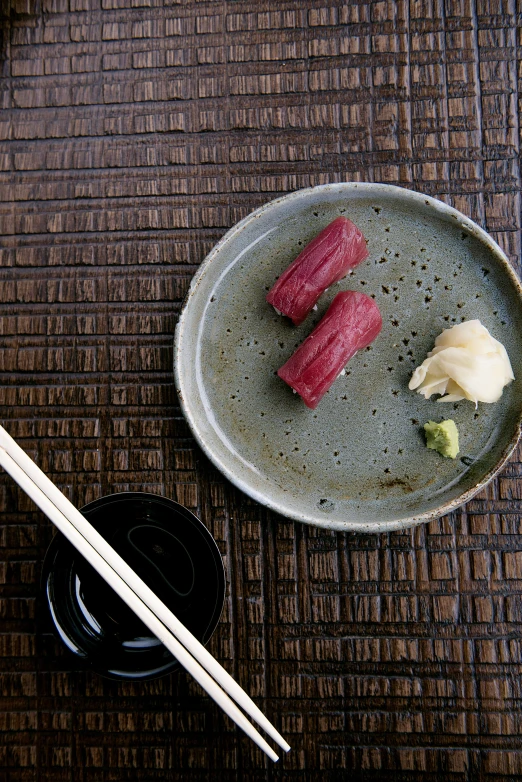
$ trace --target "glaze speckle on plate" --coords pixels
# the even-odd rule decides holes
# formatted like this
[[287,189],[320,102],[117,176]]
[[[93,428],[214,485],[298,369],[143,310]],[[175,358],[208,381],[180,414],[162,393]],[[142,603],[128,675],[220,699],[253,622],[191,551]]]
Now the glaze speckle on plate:
[[[263,206],[230,230],[205,260],[194,277],[177,326],[175,345],[175,379],[183,411],[197,440],[216,466],[245,493],[281,514],[300,521],[341,530],[382,531],[401,528],[437,517],[466,501],[494,475],[515,447],[519,434],[522,403],[522,299],[520,283],[501,250],[485,232],[459,212],[432,198],[391,185],[343,183],[299,191]],[[440,404],[407,390],[411,373],[432,347],[434,338],[445,328],[477,317],[508,350],[516,378],[496,405]],[[337,291],[359,290],[374,298],[383,316],[383,331],[367,349],[359,352],[312,412],[275,374],[322,317]],[[297,328],[265,302],[266,293],[287,265],[320,230],[342,213],[360,227],[368,242],[369,258],[320,297],[318,308]],[[422,426],[428,420],[438,420],[453,417],[462,437],[458,460],[445,460],[425,447]]]

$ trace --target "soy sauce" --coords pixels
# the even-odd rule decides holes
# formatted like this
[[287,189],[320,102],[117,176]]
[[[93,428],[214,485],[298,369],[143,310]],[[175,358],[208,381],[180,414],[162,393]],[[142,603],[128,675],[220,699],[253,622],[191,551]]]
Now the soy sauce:
[[[219,618],[224,598],[224,578],[222,562],[215,542],[201,522],[185,508],[165,498],[139,493],[123,493],[98,500],[81,510],[88,520],[182,622],[202,641],[208,640]],[[72,651],[101,673],[114,677],[144,678],[162,673],[177,666],[177,662],[134,613],[93,568],[62,536],[58,535],[51,544],[44,568],[44,582],[52,617],[61,638]]]

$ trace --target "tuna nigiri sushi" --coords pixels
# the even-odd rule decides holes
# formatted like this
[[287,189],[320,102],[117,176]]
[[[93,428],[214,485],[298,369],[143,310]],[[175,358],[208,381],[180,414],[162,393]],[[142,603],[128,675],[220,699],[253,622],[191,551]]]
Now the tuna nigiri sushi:
[[347,218],[340,216],[332,222],[311,241],[281,275],[265,298],[279,312],[289,317],[298,326],[312,309],[325,289],[345,276],[349,270],[364,260],[368,255],[365,238],[359,229]]
[[317,326],[282,367],[278,371],[277,375],[298,393],[309,408],[314,409],[354,354],[371,343],[381,330],[382,320],[380,312],[373,299],[360,292],[349,291],[337,293],[328,310]]

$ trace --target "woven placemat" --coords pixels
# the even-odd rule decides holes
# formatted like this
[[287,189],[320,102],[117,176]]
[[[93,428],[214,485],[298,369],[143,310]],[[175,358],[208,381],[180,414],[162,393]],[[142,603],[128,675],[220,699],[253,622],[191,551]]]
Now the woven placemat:
[[274,767],[183,674],[145,683],[114,683],[82,670],[51,633],[44,616],[38,577],[53,528],[4,473],[0,484],[0,782],[267,780],[482,780],[522,778],[521,664],[522,578],[520,450],[490,487],[460,511],[427,526],[388,535],[347,535],[309,528],[274,516],[230,486],[200,453],[180,413],[172,378],[172,334],[188,282],[207,251],[242,215],[282,193],[325,182],[364,180],[397,183],[449,201],[489,230],[519,268],[520,250],[520,190],[518,88],[520,37],[514,0],[384,0],[377,2],[197,0],[11,0],[0,7],[0,398],[3,424],[78,506],[111,491],[144,490],[172,496],[199,515],[220,543],[228,578],[227,606],[210,648],[282,730],[294,749]]

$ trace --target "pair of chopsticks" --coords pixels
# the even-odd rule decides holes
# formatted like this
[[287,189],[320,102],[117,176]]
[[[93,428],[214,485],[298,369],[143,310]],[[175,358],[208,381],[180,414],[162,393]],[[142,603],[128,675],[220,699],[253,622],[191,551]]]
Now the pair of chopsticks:
[[217,661],[167,607],[28,456],[0,425],[0,464],[114,590],[225,712],[273,761],[278,761],[278,756],[239,709],[236,703],[286,752],[291,748],[250,698]]

